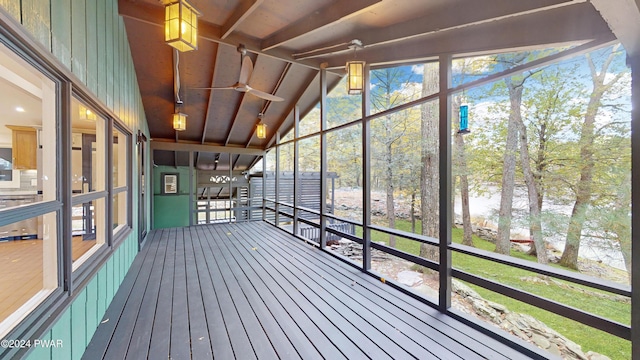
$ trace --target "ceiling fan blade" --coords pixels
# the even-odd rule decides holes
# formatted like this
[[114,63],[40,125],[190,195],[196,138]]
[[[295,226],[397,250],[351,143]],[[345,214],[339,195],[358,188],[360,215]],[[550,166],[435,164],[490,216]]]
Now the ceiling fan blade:
[[247,84],[251,76],[253,69],[253,65],[252,61],[249,56],[244,55],[242,60],[242,64],[240,73],[238,83]]
[[247,92],[252,94],[263,99],[270,101],[279,102],[284,100],[283,98],[276,96],[272,94],[251,88],[247,86],[248,87]]

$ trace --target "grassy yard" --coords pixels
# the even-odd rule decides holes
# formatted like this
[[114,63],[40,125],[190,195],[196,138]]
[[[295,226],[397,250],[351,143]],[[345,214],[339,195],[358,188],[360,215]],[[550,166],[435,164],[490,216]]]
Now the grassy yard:
[[[536,277],[536,274],[527,271],[454,252],[452,256],[452,261],[455,268],[507,285],[577,308],[582,309],[603,317],[625,324],[630,324],[631,308],[630,304],[601,298],[598,291],[577,285],[565,286],[569,283],[559,281],[548,284],[522,281],[523,277]],[[614,359],[631,359],[631,346],[630,342],[594,329],[563,317],[512,299],[477,286],[468,284],[485,299],[507,306],[510,311],[527,314],[534,317],[581,346],[584,352],[593,351],[600,353]],[[417,255],[419,251],[420,243],[407,239],[396,237],[396,248]],[[474,236],[473,241],[477,248],[489,251],[495,251],[495,244]],[[396,229],[411,232],[411,223],[403,220],[396,220]],[[372,241],[388,243],[388,235],[374,231],[372,235]],[[536,262],[534,257],[518,251],[512,251],[512,256]],[[453,229],[453,241],[458,243],[462,241],[462,229]],[[420,223],[417,223],[417,232],[420,232]]]

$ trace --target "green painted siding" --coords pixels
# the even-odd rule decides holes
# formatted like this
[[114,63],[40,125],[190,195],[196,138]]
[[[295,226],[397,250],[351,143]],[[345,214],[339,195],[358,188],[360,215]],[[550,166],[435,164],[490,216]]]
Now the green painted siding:
[[52,53],[69,69],[71,69],[71,28],[72,24],[71,17],[71,0],[51,0],[51,21],[52,43]]
[[51,20],[49,4],[49,0],[22,0],[22,23],[28,30],[46,49],[51,50],[51,31],[50,20]]
[[[153,169],[154,199],[153,206],[154,228],[164,228],[185,226],[189,226],[189,196],[189,167],[180,167],[158,166]],[[178,195],[162,195],[162,175],[166,173],[178,173]]]
[[71,37],[72,51],[72,65],[71,69],[81,82],[86,84],[87,50],[86,17],[86,9],[84,0],[72,0],[72,33]]
[[0,0],[0,6],[2,7],[11,15],[18,21],[20,21],[21,17],[21,10],[20,5],[21,1],[19,0]]
[[[61,65],[71,71],[104,105],[110,109],[126,124],[133,135],[132,143],[139,129],[148,136],[148,130],[123,19],[118,14],[118,0],[0,0],[0,5],[18,21],[22,23],[25,29],[59,60]],[[65,310],[50,330],[39,338],[62,341],[63,347],[40,347],[28,353],[27,358],[36,360],[51,359],[80,359],[111,301],[135,257],[138,251],[138,207],[137,200],[139,195],[137,149],[134,145],[130,160],[132,165],[133,183],[131,188],[133,201],[132,207],[133,231],[118,247],[85,288],[73,290],[78,294],[71,305]],[[148,198],[147,209],[151,208]]]

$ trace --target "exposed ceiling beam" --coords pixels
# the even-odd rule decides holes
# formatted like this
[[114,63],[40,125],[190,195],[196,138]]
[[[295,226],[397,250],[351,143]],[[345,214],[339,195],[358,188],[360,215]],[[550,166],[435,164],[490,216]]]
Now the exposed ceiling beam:
[[287,42],[311,33],[354,15],[381,1],[382,0],[350,0],[348,1],[337,1],[307,16],[277,32],[262,42],[262,50],[266,51],[282,45]]
[[[318,70],[320,65],[312,61],[298,61],[293,58],[290,51],[279,49],[275,49],[263,52],[260,42],[253,38],[232,33],[226,37],[222,38],[223,32],[222,27],[200,20],[198,23],[198,32],[200,40],[205,40],[227,45],[236,48],[239,44],[243,44],[248,51],[258,54],[272,57],[283,61],[295,63],[299,65]],[[164,9],[159,6],[143,3],[120,0],[118,3],[119,14],[124,17],[162,28],[164,25]]]
[[[465,6],[464,11],[460,11],[459,4],[452,4],[437,11],[427,17],[422,17],[401,23],[394,26],[389,26],[374,30],[370,30],[333,43],[347,43],[355,37],[362,41],[365,48],[406,41],[416,37],[453,30],[500,20],[512,17],[530,14],[584,2],[587,0],[520,0],[514,1],[501,2],[499,6],[489,6],[484,2],[471,2]],[[328,53],[333,54],[349,51],[346,45],[337,50],[332,48],[329,43],[318,47],[328,49],[324,51],[309,51],[293,56],[298,60],[320,57]]]
[[[551,46],[561,44],[578,43],[600,38],[609,38],[613,36],[609,27],[589,3],[582,3],[547,11],[543,13],[529,14],[478,25],[474,28],[474,32],[469,32],[464,29],[457,29],[440,33],[434,33],[425,37],[406,41],[401,44],[389,44],[372,49],[366,48],[358,52],[358,58],[363,59],[373,65],[430,58],[442,54],[448,54],[493,53]],[[326,60],[331,68],[343,68],[345,63],[352,58],[349,54],[338,56]],[[505,32],[504,28],[509,28],[510,32]]]
[[284,114],[278,123],[278,126],[274,130],[271,136],[267,142],[265,148],[269,148],[275,140],[277,132],[279,132],[289,116],[294,110],[295,107],[299,102],[305,92],[311,85],[314,81],[318,75],[318,71],[308,76],[303,83],[299,88],[296,95],[289,104],[290,104],[289,108],[282,114]]
[[263,156],[258,156],[254,158],[254,159],[247,168],[248,169],[249,169],[253,168],[262,157]]
[[[272,103],[271,101],[267,101],[262,109],[261,108],[260,114],[262,114],[262,118],[260,116],[255,122],[253,128],[254,129],[251,134],[246,141],[245,147],[249,148],[254,136],[254,135],[257,130],[257,126],[260,122],[264,116],[267,112],[269,108]],[[291,67],[291,63],[287,63],[280,76],[279,79],[271,93],[275,95],[283,82],[289,71]]]
[[175,142],[170,140],[168,141],[161,139],[154,139],[150,140],[151,150],[183,151],[196,151],[220,153],[224,153],[239,154],[260,156],[264,154],[264,150],[262,149],[228,146],[201,144],[194,142],[185,142],[187,141]]
[[222,32],[221,39],[225,39],[250,15],[263,3],[263,0],[243,0],[228,20],[223,24],[221,28]]
[[619,0],[615,1],[607,0],[591,0],[591,2],[596,9],[607,22],[612,31],[616,34],[617,38],[621,41],[627,52],[630,56],[640,56],[640,0]]
[[234,114],[233,119],[229,128],[227,132],[226,139],[224,143],[225,147],[226,146],[228,145],[234,128],[239,119],[240,115],[240,110],[242,106],[247,98],[247,93],[243,93],[242,92],[240,101],[236,104],[236,106],[234,110]]
[[[213,93],[212,89],[209,93],[209,97],[204,121],[203,120],[202,136],[201,143],[204,144],[205,142],[210,115],[214,106]],[[220,63],[216,60],[221,59],[221,49],[218,45],[214,62],[213,71],[211,83],[211,87],[215,87],[216,79],[220,71],[218,71]]]

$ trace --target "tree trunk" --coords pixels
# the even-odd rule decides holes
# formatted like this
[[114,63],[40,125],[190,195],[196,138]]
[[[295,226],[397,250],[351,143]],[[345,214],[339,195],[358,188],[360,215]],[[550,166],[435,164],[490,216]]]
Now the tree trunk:
[[520,109],[522,101],[523,81],[515,83],[513,78],[506,78],[505,81],[509,92],[510,104],[510,112],[507,130],[507,135],[505,151],[503,163],[503,170],[501,188],[501,197],[496,246],[495,252],[503,254],[510,254],[510,234],[513,196],[515,185],[516,155],[518,148],[518,132],[517,119],[520,115]]
[[591,203],[594,167],[594,132],[596,116],[604,93],[620,79],[620,74],[608,83],[604,83],[608,68],[615,56],[616,46],[603,64],[598,74],[590,55],[586,56],[591,73],[593,84],[593,90],[591,94],[581,129],[579,144],[580,144],[580,177],[576,189],[576,197],[567,231],[565,247],[559,263],[563,266],[574,269],[578,269],[578,259],[581,237],[587,209]]
[[[386,193],[386,209],[389,228],[395,229],[395,216],[394,195],[393,172],[393,162],[392,143],[390,140],[391,135],[390,132],[390,120],[388,116],[386,125],[387,131],[387,142],[385,150],[385,163],[386,169],[385,173]],[[389,235],[389,246],[396,248],[396,240],[394,235]]]
[[[439,128],[439,119],[438,106],[437,102],[432,101],[421,105],[421,136],[422,140],[421,153],[421,161],[422,165],[421,169],[420,190],[421,202],[422,234],[430,237],[439,238],[439,144],[438,140]],[[424,65],[424,69],[422,95],[425,96],[432,93],[438,89],[438,64],[429,63]],[[439,252],[437,247],[425,244],[421,244],[420,251],[420,256],[438,262]]]
[[411,197],[411,205],[410,209],[411,223],[411,231],[412,233],[416,233],[416,223],[415,210],[416,196],[415,192],[412,192]]
[[[454,136],[456,162],[460,186],[461,206],[463,229],[463,238],[462,245],[473,246],[472,231],[470,215],[469,200],[469,187],[468,182],[466,156],[465,152],[464,135],[456,132]],[[454,129],[459,131],[459,113],[454,111],[454,115],[452,119],[453,123],[455,124]],[[460,108],[461,103],[460,97],[456,97],[454,101],[454,109]],[[455,188],[455,182],[454,180],[453,188]]]
[[521,164],[526,185],[528,190],[529,210],[529,219],[531,235],[533,239],[535,251],[538,263],[544,264],[548,264],[548,259],[544,241],[542,237],[542,226],[540,214],[539,199],[537,184],[531,169],[530,158],[528,147],[528,143],[527,130],[525,126],[520,113],[519,112],[515,118],[519,127],[518,131],[520,135],[520,152]]

